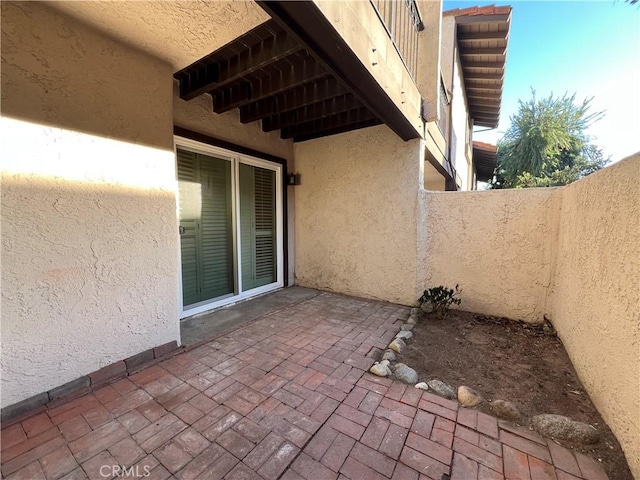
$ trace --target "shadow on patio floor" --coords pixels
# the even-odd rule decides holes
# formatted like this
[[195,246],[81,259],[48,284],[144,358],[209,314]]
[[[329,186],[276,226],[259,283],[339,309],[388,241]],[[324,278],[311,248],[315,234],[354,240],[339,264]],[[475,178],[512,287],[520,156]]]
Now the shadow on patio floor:
[[198,315],[184,319],[180,325],[182,345],[192,346],[213,338],[223,333],[228,332],[244,324],[317,296],[320,292],[312,289],[294,286],[263,295],[255,298],[217,309],[211,312]]

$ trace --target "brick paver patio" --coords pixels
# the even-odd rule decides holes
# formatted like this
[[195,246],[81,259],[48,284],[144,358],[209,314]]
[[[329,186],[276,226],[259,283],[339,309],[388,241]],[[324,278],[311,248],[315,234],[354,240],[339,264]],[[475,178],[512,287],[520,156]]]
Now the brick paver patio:
[[408,308],[324,293],[274,313],[186,353],[174,357],[65,404],[56,406],[2,430],[2,475],[8,479],[77,479],[134,478],[310,480],[335,479],[455,479],[566,480],[607,478],[598,463],[532,433],[421,390],[365,373],[376,357],[397,332]]

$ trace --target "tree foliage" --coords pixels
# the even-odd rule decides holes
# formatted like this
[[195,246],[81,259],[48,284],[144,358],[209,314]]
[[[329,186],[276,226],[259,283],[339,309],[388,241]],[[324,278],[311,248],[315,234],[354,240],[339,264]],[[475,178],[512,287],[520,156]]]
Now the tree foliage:
[[590,139],[586,133],[588,127],[603,116],[603,112],[589,113],[591,99],[587,99],[580,103],[576,103],[575,94],[570,96],[566,94],[557,98],[552,95],[538,100],[533,90],[531,99],[525,102],[520,99],[518,112],[511,117],[511,125],[499,143],[496,176],[491,188],[519,188],[566,185],[604,167],[608,162],[601,149],[590,143]]

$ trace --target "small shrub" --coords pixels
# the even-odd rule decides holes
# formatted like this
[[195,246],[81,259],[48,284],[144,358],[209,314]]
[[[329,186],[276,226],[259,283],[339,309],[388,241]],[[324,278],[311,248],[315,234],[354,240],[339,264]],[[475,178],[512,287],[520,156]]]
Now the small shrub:
[[430,306],[433,312],[440,318],[444,317],[452,304],[460,305],[461,299],[455,297],[462,292],[457,284],[454,289],[448,288],[444,286],[435,287],[424,290],[423,294],[418,300],[421,307],[426,304]]

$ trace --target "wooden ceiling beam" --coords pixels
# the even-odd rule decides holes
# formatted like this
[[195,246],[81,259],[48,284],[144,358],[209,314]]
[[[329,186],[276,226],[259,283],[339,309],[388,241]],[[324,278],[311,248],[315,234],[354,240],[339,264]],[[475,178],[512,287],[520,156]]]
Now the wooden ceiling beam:
[[466,90],[490,90],[499,91],[503,90],[501,85],[489,84],[474,84],[466,86]]
[[330,76],[329,76],[292,88],[273,96],[257,100],[240,107],[240,119],[242,123],[247,123],[262,119],[276,114],[285,112],[310,105],[314,103],[342,95],[346,94],[350,91],[334,78]]
[[376,118],[371,119],[338,127],[330,128],[326,130],[322,130],[308,134],[296,136],[293,138],[294,142],[300,142],[326,136],[338,134],[369,127],[383,124],[383,122]]
[[488,100],[494,100],[498,102],[500,101],[501,97],[501,93],[492,93],[494,92],[488,93],[490,92],[484,93],[477,93],[473,92],[469,94],[468,93],[467,98],[471,100],[470,101],[470,103],[474,103],[474,101],[470,99]]
[[281,131],[281,138],[285,139],[297,137],[303,137],[331,129],[347,127],[350,125],[370,121],[377,119],[366,107],[361,107],[356,109],[312,121],[283,128]]
[[503,74],[485,73],[469,71],[470,72],[464,72],[463,75],[465,81],[473,82],[483,80],[503,80],[504,76]]
[[483,61],[467,61],[463,63],[463,70],[476,69],[493,69],[504,70],[504,61],[491,62]]
[[494,32],[458,32],[457,38],[459,42],[465,43],[470,42],[486,40],[493,41],[503,41],[507,39],[509,32],[507,31],[498,31]]
[[293,125],[306,123],[315,120],[362,107],[362,105],[351,93],[340,97],[336,97],[286,112],[277,114],[263,119],[262,128],[265,132],[271,131],[288,127]]
[[280,31],[271,37],[225,61],[217,62],[203,67],[194,71],[187,71],[181,76],[180,89],[180,95],[182,99],[189,100],[209,91],[223,87],[247,75],[257,71],[273,63],[294,53],[302,48],[298,40],[285,31]]
[[490,48],[483,48],[480,47],[476,48],[464,48],[460,49],[460,56],[475,56],[496,55],[505,55],[506,47]]
[[280,27],[298,37],[303,45],[339,79],[346,84],[366,107],[385,123],[401,138],[406,141],[420,137],[420,133],[412,121],[407,118],[402,110],[389,95],[342,37],[336,31],[331,22],[314,2],[304,1],[287,1],[279,0],[273,1],[257,0],[258,5],[279,23]]
[[492,23],[504,23],[508,25],[509,20],[510,22],[511,14],[509,13],[507,14],[476,15],[464,15],[456,17],[456,24],[459,25],[487,24]]
[[500,112],[500,110],[491,110],[481,109],[473,108],[475,109],[470,109],[470,114],[473,118],[475,114],[476,115],[480,116],[484,115],[495,116],[499,116]]
[[292,61],[288,68],[275,75],[266,76],[251,82],[247,82],[230,87],[215,90],[211,92],[213,99],[213,110],[217,113],[223,113],[289,90],[319,79],[328,75],[326,69],[310,56],[302,60]]

